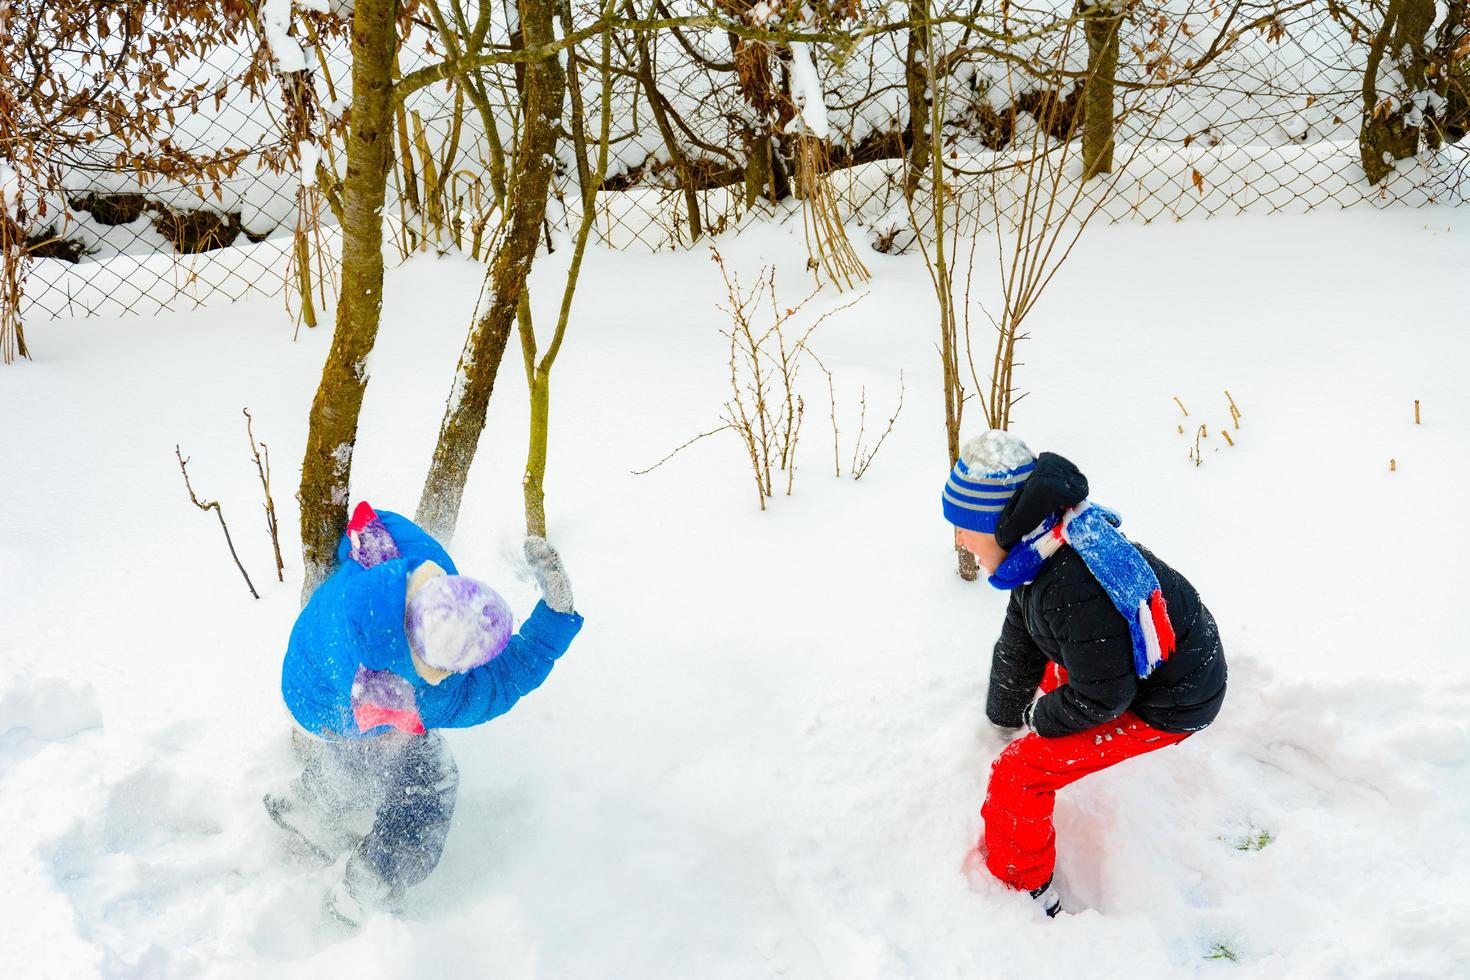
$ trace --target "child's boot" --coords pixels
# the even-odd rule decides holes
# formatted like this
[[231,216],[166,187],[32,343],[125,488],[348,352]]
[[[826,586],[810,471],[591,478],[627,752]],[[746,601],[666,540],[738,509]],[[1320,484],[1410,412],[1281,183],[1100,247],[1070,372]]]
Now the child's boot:
[[337,821],[323,817],[319,807],[312,805],[299,790],[298,784],[293,783],[290,791],[283,795],[265,794],[263,801],[267,813],[276,824],[289,834],[298,850],[323,864],[332,864],[341,853],[354,847],[361,838],[340,826]]
[[1061,910],[1061,898],[1050,879],[1044,885],[1029,892],[1032,898],[1040,903],[1048,917],[1056,917]]
[[396,913],[402,906],[403,889],[383,880],[381,876],[356,854],[349,858],[343,877],[325,899],[324,908],[329,915],[351,928],[359,927],[366,917],[374,912]]

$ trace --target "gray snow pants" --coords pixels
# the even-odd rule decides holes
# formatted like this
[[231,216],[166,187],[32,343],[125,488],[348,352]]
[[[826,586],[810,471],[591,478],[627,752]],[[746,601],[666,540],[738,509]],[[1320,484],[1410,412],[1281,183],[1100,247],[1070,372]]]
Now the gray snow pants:
[[294,740],[305,767],[299,783],[302,796],[328,826],[343,829],[357,816],[372,810],[376,814],[370,830],[356,845],[348,862],[347,879],[360,901],[393,902],[404,890],[424,880],[440,861],[455,804],[459,778],[458,769],[442,736],[435,732],[418,735],[394,732],[372,738],[329,741],[300,737]]

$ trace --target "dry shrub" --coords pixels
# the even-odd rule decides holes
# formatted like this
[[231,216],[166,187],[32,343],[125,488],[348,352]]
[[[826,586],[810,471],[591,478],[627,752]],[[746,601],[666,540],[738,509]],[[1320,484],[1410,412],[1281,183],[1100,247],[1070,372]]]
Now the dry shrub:
[[803,206],[803,223],[808,251],[808,267],[817,273],[819,284],[823,272],[841,291],[870,280],[871,275],[853,248],[843,225],[841,204],[832,193],[828,179],[830,160],[826,142],[804,131],[799,138],[801,183]]
[[[814,290],[793,306],[785,306],[778,298],[774,267],[762,267],[751,287],[742,286],[739,275],[730,270],[720,252],[710,249],[724,281],[728,304],[716,307],[727,316],[730,324],[719,332],[729,340],[729,398],[724,402],[720,426],[694,437],[645,470],[634,471],[638,476],[653,471],[693,444],[719,432],[732,431],[740,438],[762,509],[778,489],[778,474],[784,475],[786,496],[793,492],[796,469],[796,454],[805,414],[805,399],[797,389],[802,359],[810,357],[827,376],[831,391],[831,375],[808,346],[812,335],[828,318],[857,304],[865,293],[801,326],[803,311],[820,290]],[[869,451],[860,441],[854,466],[866,469],[882,440]]]

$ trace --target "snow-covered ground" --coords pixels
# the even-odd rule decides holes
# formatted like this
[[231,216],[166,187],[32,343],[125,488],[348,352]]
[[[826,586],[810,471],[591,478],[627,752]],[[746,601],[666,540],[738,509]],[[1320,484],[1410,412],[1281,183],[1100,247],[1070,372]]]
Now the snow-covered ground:
[[[863,480],[833,479],[826,386],[811,368],[795,493],[759,513],[741,447],[729,433],[704,440],[647,476],[630,475],[717,421],[727,377],[717,270],[705,255],[590,254],[569,339],[555,373],[548,511],[588,625],[544,687],[492,725],[448,735],[463,773],[459,806],[443,863],[399,918],[376,918],[354,936],[324,925],[318,907],[332,873],[293,860],[259,802],[292,775],[277,671],[300,589],[292,491],[328,329],[294,332],[277,298],[149,320],[55,321],[29,332],[36,361],[0,371],[0,974],[25,977],[374,976],[545,978],[1442,977],[1470,975],[1470,695],[1457,490],[1470,473],[1465,211],[1359,211],[1091,229],[1033,318],[1015,431],[1078,462],[1127,530],[1189,576],[1221,622],[1232,685],[1220,722],[1179,746],[1089,779],[1059,794],[1060,885],[1070,913],[1055,921],[968,867],[989,762],[1000,747],[982,714],[989,655],[1005,596],[956,578],[937,499],[946,471],[930,286],[918,258],[870,255],[871,294],[821,327],[813,344],[835,374],[846,458],[860,386],[881,428],[905,374],[906,402],[893,433]],[[412,512],[481,272],[460,258],[423,258],[392,272],[354,466],[354,497]],[[463,569],[500,585],[523,614],[535,593],[515,572],[526,417],[519,358],[509,351],[452,552]],[[800,225],[757,228],[720,246],[746,276],[773,260],[783,297],[807,291]],[[271,452],[290,568],[275,582],[240,407],[248,405]],[[263,599],[252,601],[226,553],[216,520],[189,505],[172,451],[181,443],[197,491],[219,500]],[[539,263],[533,278],[543,322],[558,298],[565,252]],[[1232,448],[1219,441],[1228,388],[1244,414]],[[1210,425],[1198,468],[1178,426]]]

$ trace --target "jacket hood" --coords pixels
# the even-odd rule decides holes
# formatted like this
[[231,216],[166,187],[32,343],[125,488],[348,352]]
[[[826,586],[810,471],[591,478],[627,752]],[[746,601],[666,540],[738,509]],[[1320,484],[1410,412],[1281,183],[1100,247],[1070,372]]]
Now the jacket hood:
[[1034,471],[1001,512],[996,525],[995,536],[1000,547],[1010,550],[1052,514],[1087,499],[1089,489],[1086,477],[1071,461],[1055,453],[1043,452],[1037,459]]

